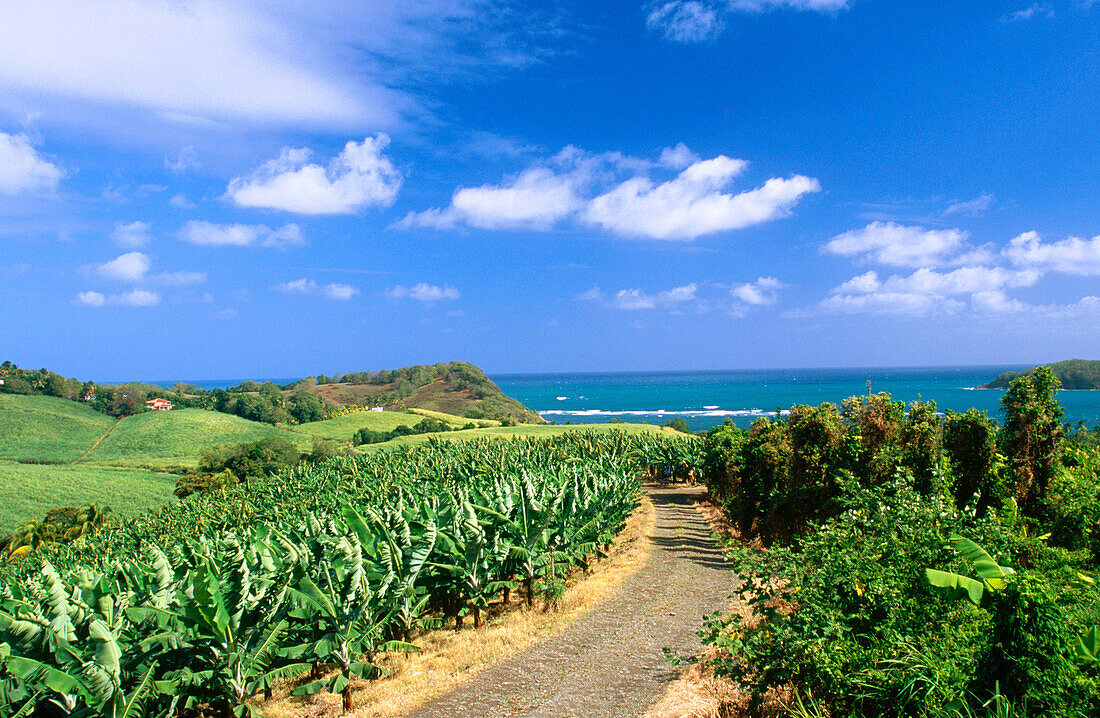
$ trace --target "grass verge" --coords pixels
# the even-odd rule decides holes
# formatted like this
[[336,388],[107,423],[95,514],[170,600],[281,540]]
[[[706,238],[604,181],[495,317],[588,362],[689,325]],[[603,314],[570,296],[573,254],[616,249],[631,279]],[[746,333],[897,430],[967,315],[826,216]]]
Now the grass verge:
[[[574,577],[561,601],[552,609],[527,610],[519,591],[507,607],[496,601],[482,629],[467,628],[459,632],[447,629],[434,630],[418,635],[413,641],[422,651],[406,655],[390,654],[381,661],[390,674],[377,681],[357,681],[353,697],[356,709],[347,715],[357,718],[396,718],[409,715],[422,705],[450,691],[492,665],[517,653],[532,643],[565,627],[602,601],[630,575],[642,567],[648,557],[655,518],[654,506],[645,496],[641,505],[630,518],[607,559],[594,564],[588,573]],[[266,718],[298,718],[339,715],[341,710],[340,696],[322,693],[303,699],[289,696],[294,684],[287,684],[276,690],[273,699],[261,705]]]

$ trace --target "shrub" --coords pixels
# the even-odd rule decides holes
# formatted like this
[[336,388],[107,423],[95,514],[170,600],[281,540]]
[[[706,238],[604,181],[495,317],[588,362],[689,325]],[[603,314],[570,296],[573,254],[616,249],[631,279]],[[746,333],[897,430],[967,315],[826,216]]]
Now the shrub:
[[199,466],[200,472],[207,474],[216,474],[228,469],[234,475],[246,483],[251,479],[260,478],[296,464],[299,459],[298,451],[287,439],[280,437],[270,437],[261,440],[234,445],[223,445],[205,452],[200,459]]

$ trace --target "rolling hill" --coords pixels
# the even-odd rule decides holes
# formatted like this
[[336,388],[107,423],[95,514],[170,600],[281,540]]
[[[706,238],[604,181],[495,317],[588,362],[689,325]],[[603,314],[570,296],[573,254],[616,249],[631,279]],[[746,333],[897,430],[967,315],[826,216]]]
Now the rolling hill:
[[30,395],[0,394],[0,459],[36,463],[66,463],[78,460],[89,449],[115,424],[115,419],[76,402],[48,396]]
[[294,431],[337,441],[350,442],[360,429],[383,432],[389,432],[401,425],[412,426],[426,417],[442,420],[452,428],[461,428],[471,423],[484,427],[499,426],[499,422],[487,420],[477,420],[421,409],[411,409],[406,412],[384,411],[380,412],[368,411],[359,411],[324,420],[307,423],[294,427]]
[[[1062,383],[1062,389],[1069,390],[1095,390],[1100,389],[1100,361],[1092,360],[1071,359],[1054,363],[1048,365]],[[1025,371],[1004,373],[989,383],[979,386],[980,389],[1006,389],[1012,380],[1032,373],[1034,369]]]

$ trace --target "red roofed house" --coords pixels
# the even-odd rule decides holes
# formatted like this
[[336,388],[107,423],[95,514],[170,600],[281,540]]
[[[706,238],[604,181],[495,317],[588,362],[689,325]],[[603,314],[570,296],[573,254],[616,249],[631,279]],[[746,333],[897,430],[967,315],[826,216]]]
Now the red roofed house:
[[164,411],[172,410],[174,408],[171,402],[162,398],[156,398],[148,401],[145,403],[147,410]]

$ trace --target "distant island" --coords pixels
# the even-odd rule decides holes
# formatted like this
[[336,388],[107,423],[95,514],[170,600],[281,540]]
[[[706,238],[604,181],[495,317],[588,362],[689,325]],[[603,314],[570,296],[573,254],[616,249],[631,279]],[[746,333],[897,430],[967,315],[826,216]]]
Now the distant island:
[[[1094,360],[1070,359],[1048,365],[1062,383],[1062,388],[1069,390],[1095,390],[1100,389],[1100,361]],[[977,388],[981,389],[1004,389],[1008,387],[1011,381],[1019,377],[1032,374],[1034,369],[1018,372],[1005,372],[992,381]]]

